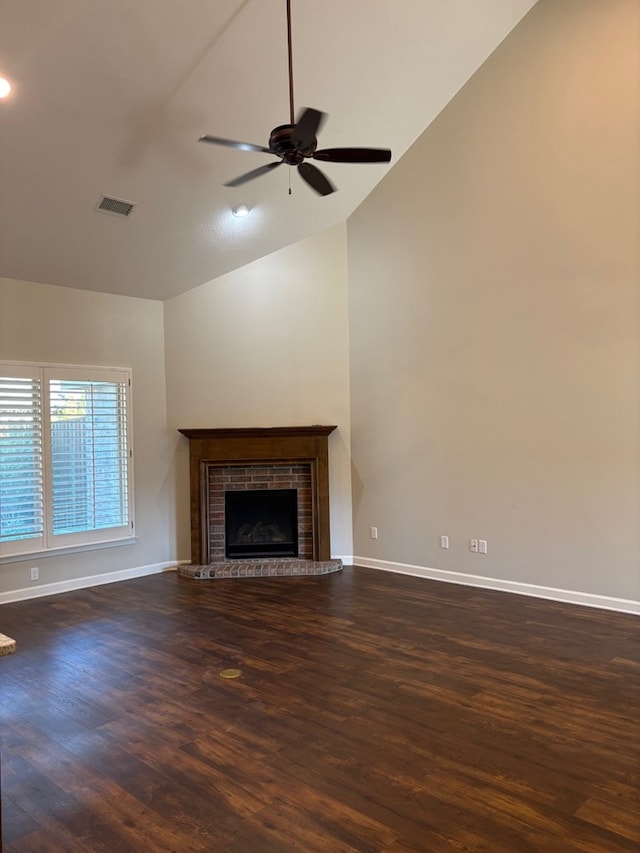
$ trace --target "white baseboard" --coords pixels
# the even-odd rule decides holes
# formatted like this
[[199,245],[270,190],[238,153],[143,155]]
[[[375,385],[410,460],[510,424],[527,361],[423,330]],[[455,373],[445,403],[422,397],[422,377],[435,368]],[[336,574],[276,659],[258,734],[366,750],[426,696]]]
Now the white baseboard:
[[[500,591],[631,614],[640,615],[640,601],[631,600],[512,581],[473,575],[363,557],[345,555],[334,559],[341,559],[346,566],[353,565],[433,580]],[[178,565],[189,560],[160,563],[40,585],[0,593],[0,605],[30,599],[58,594],[66,592],[175,570]]]
[[353,565],[451,583],[507,592],[539,598],[632,614],[640,616],[640,601],[629,600],[606,596],[512,581],[392,562],[363,557],[354,556],[342,558],[345,565]]
[[44,584],[0,593],[0,605],[24,600],[53,595],[75,590],[137,578],[169,571],[175,570],[178,562],[165,562],[111,572],[77,578],[48,584]]

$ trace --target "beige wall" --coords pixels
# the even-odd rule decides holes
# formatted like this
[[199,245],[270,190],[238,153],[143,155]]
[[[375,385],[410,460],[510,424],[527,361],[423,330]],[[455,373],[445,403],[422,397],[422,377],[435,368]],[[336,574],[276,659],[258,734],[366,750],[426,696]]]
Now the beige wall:
[[[346,274],[346,229],[343,224],[277,252],[165,303],[166,360],[168,417],[172,431],[182,427],[284,426],[292,425],[335,424],[339,427],[329,438],[332,554],[338,556],[352,554],[349,438],[348,336]],[[188,440],[177,436],[175,462],[177,493],[178,556],[189,558]]]
[[[153,566],[175,558],[174,536],[170,529],[173,484],[169,477],[171,451],[166,424],[163,330],[163,305],[158,302],[70,289],[29,282],[0,279],[0,359],[36,362],[121,366],[133,369],[136,544],[89,551],[76,551],[63,556],[37,556],[30,560],[0,563],[0,594],[29,587],[32,592],[38,586],[101,574]],[[36,584],[29,581],[29,568],[33,564],[40,568],[40,580]]]
[[[351,394],[355,554],[372,559],[454,571],[621,598],[640,600],[640,506],[639,151],[640,4],[634,0],[540,0],[348,222],[351,360]],[[469,538],[487,538],[490,552],[484,556],[469,553]],[[450,535],[450,551],[439,549],[440,534]],[[369,526],[378,526],[379,540],[369,539]]]

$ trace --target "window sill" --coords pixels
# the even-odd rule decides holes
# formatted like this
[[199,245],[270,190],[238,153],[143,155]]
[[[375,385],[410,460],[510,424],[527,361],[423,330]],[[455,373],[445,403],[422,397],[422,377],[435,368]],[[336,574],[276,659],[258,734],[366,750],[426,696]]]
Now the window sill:
[[49,557],[60,556],[82,552],[114,548],[137,544],[138,538],[134,536],[121,539],[104,541],[44,550],[41,549],[14,555],[9,555],[0,557],[0,565],[25,561],[30,561],[44,559]]

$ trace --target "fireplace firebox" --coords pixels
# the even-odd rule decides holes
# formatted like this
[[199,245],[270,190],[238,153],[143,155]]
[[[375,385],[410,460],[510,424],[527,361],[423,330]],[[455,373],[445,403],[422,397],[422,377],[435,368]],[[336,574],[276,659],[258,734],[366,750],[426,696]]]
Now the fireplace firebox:
[[297,489],[257,489],[225,492],[225,555],[227,559],[250,558],[298,557],[298,504]]

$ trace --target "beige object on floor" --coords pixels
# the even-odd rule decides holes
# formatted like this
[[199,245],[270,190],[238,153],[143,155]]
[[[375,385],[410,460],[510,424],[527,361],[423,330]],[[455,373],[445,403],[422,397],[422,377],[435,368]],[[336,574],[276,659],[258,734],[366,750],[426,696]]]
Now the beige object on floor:
[[15,640],[5,635],[0,633],[0,656],[8,655],[15,652],[16,646]]

